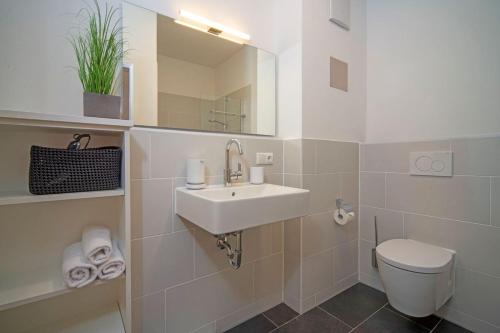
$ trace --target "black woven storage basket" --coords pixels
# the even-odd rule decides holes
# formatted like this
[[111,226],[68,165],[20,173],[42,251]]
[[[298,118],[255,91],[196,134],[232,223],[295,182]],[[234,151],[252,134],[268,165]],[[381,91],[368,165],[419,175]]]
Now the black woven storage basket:
[[122,152],[119,147],[106,147],[74,150],[50,148],[36,146],[32,146],[30,154],[31,157],[29,175],[29,189],[32,194],[50,194],[108,190],[119,188],[121,181],[121,158]]

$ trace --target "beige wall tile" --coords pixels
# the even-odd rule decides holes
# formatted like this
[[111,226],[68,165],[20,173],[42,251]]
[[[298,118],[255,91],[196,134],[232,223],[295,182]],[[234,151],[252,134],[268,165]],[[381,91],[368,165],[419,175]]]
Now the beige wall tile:
[[303,287],[302,298],[303,300],[314,295],[316,293],[322,290],[333,286],[334,282],[333,250],[327,250],[325,252],[308,257],[303,260],[302,289]]
[[150,150],[150,138],[148,132],[132,129],[130,139],[130,148],[131,158],[130,162],[131,172],[131,179],[146,179],[150,177],[150,158],[149,154]]
[[[242,245],[243,249],[242,260],[243,264],[268,256],[274,253],[273,241],[279,242],[277,246],[281,245],[281,227],[277,228],[272,223],[258,227],[244,230],[242,237]],[[200,228],[196,228],[195,233],[195,250],[196,256],[195,262],[196,276],[198,277],[213,273],[230,267],[226,256],[225,252],[219,249],[215,244],[216,240],[214,236]]]
[[283,252],[284,246],[284,222],[276,222],[278,223],[274,223],[271,225],[272,241],[272,254],[276,253]]
[[374,242],[375,241],[374,222],[374,216],[377,216],[378,234],[379,243],[389,239],[404,238],[404,220],[403,213],[389,210],[362,206],[360,214],[360,236],[362,239]]
[[334,280],[335,284],[358,272],[358,242],[359,241],[355,240],[350,242],[341,244],[334,248],[333,252],[334,268]]
[[301,267],[301,261],[300,256],[284,252],[284,288],[283,292],[284,302],[293,309],[298,312],[300,312],[300,293],[301,287],[300,283]]
[[134,297],[152,293],[193,279],[194,262],[193,247],[193,237],[189,231],[184,231],[171,234],[146,238],[132,241],[132,292]]
[[172,179],[157,179],[155,180],[135,180],[131,182],[131,220],[132,238],[137,238],[145,236],[149,236],[169,233],[172,228],[173,201],[172,188]]
[[256,166],[256,153],[261,152],[269,152],[273,153],[273,165],[258,165],[264,167],[265,174],[269,175],[270,174],[283,173],[283,140],[274,139],[252,138],[246,138],[243,140],[244,160],[244,164],[247,170],[252,166]]
[[336,174],[323,174],[319,175],[303,175],[303,187],[310,190],[310,201],[309,210],[310,214],[328,211],[335,208],[335,200],[340,196],[340,175]]
[[500,176],[500,137],[494,138],[484,138],[462,139],[452,140],[452,146],[454,165],[454,174],[461,175],[497,176]]
[[431,177],[413,176],[398,174],[387,174],[387,208],[435,216],[486,224],[490,224],[490,187],[488,178],[464,176],[444,177]]
[[175,288],[166,291],[166,322],[167,332],[173,332],[178,333],[187,332],[196,329],[205,324],[213,321],[250,304],[253,299],[253,264],[243,266],[238,270],[228,270],[196,280]]
[[360,239],[359,242],[359,266],[360,272],[368,276],[372,277],[379,278],[378,270],[371,265],[371,258],[372,249],[375,248],[375,243],[367,241]]
[[165,294],[163,290],[158,293],[138,298],[132,301],[132,329],[134,333],[165,333]]
[[376,207],[385,208],[385,197],[386,193],[385,184],[385,174],[379,173],[372,173],[362,172],[360,175],[360,205],[367,205]]
[[500,326],[500,318],[498,315],[498,309],[500,309],[500,278],[497,278],[461,269],[457,269],[456,274],[456,281],[455,294],[449,304],[451,307],[497,326]]
[[356,172],[350,173],[344,173],[340,174],[341,186],[341,192],[340,197],[348,203],[354,206],[359,206],[359,194],[358,196],[359,188],[359,173]]
[[216,333],[216,321],[209,323],[191,332],[192,333]]
[[357,220],[352,221],[343,227],[335,223],[333,219],[333,212],[327,212],[307,216],[303,218],[302,252],[303,257],[307,257],[343,243],[349,242],[358,238],[358,233]]
[[353,172],[357,167],[356,163],[357,159],[356,155],[358,151],[356,143],[339,142],[323,140],[317,140],[317,169],[318,173],[349,172]]
[[302,174],[314,174],[318,173],[317,158],[317,144],[318,140],[306,139],[302,139]]
[[311,296],[302,300],[301,305],[301,310],[297,312],[301,313],[304,313],[312,309],[317,305],[316,298],[315,296]]
[[283,174],[267,174],[265,175],[264,176],[264,182],[266,183],[278,185],[283,185]]
[[301,248],[301,221],[300,217],[295,219],[284,221],[284,287],[283,294],[284,302],[296,311],[300,311],[300,290],[301,260],[300,256]]
[[283,141],[284,147],[284,173],[298,174],[302,173],[302,139],[290,139]]
[[475,271],[481,272],[495,276],[500,277],[500,260],[497,259],[500,252],[500,228],[482,225],[428,217],[418,215],[408,214],[405,217],[405,229],[406,237],[416,240],[455,250],[457,253],[457,264],[462,267]]
[[300,241],[301,243],[301,218],[296,218],[294,219],[288,220],[284,222],[284,252],[288,254],[293,254],[300,257],[301,246]]
[[491,178],[491,224],[495,226],[500,227],[500,178]]
[[335,234],[335,224],[333,220],[333,212],[327,212],[307,216],[303,218],[302,253],[303,257],[307,257],[316,254],[334,246]]
[[303,188],[303,184],[302,175],[290,174],[285,174],[284,177],[284,185],[287,186],[299,188]]
[[360,148],[360,170],[363,171],[386,172],[392,172],[409,173],[409,156],[410,152],[427,151],[448,151],[450,148],[450,141],[430,141],[428,142],[391,143],[373,144],[362,144]]
[[281,296],[283,284],[283,254],[280,253],[257,261],[255,264],[255,299],[262,299],[274,294]]

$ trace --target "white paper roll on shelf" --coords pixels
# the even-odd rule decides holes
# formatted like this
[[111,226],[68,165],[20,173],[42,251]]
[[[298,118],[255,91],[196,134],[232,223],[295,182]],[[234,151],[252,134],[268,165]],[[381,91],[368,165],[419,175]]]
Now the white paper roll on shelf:
[[356,213],[352,212],[347,213],[344,209],[340,208],[341,209],[336,209],[334,213],[334,219],[336,223],[340,225],[344,225],[348,223],[354,219]]

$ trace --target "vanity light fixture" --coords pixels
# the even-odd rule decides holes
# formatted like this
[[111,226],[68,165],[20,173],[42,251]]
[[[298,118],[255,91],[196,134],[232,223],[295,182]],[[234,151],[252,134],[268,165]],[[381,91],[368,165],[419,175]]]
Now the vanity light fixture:
[[175,22],[182,25],[207,33],[223,38],[236,43],[243,44],[247,41],[250,40],[250,36],[248,34],[241,32],[205,18],[184,10],[179,10],[179,18]]

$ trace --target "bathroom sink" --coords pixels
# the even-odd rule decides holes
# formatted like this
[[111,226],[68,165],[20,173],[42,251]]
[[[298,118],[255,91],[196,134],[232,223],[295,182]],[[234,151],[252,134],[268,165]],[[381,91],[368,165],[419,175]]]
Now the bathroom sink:
[[199,190],[192,190],[182,187],[176,188],[175,212],[179,215],[200,227],[215,235],[228,233],[279,221],[307,215],[309,200],[309,190],[269,184],[253,185],[247,184],[229,186],[214,186]]

